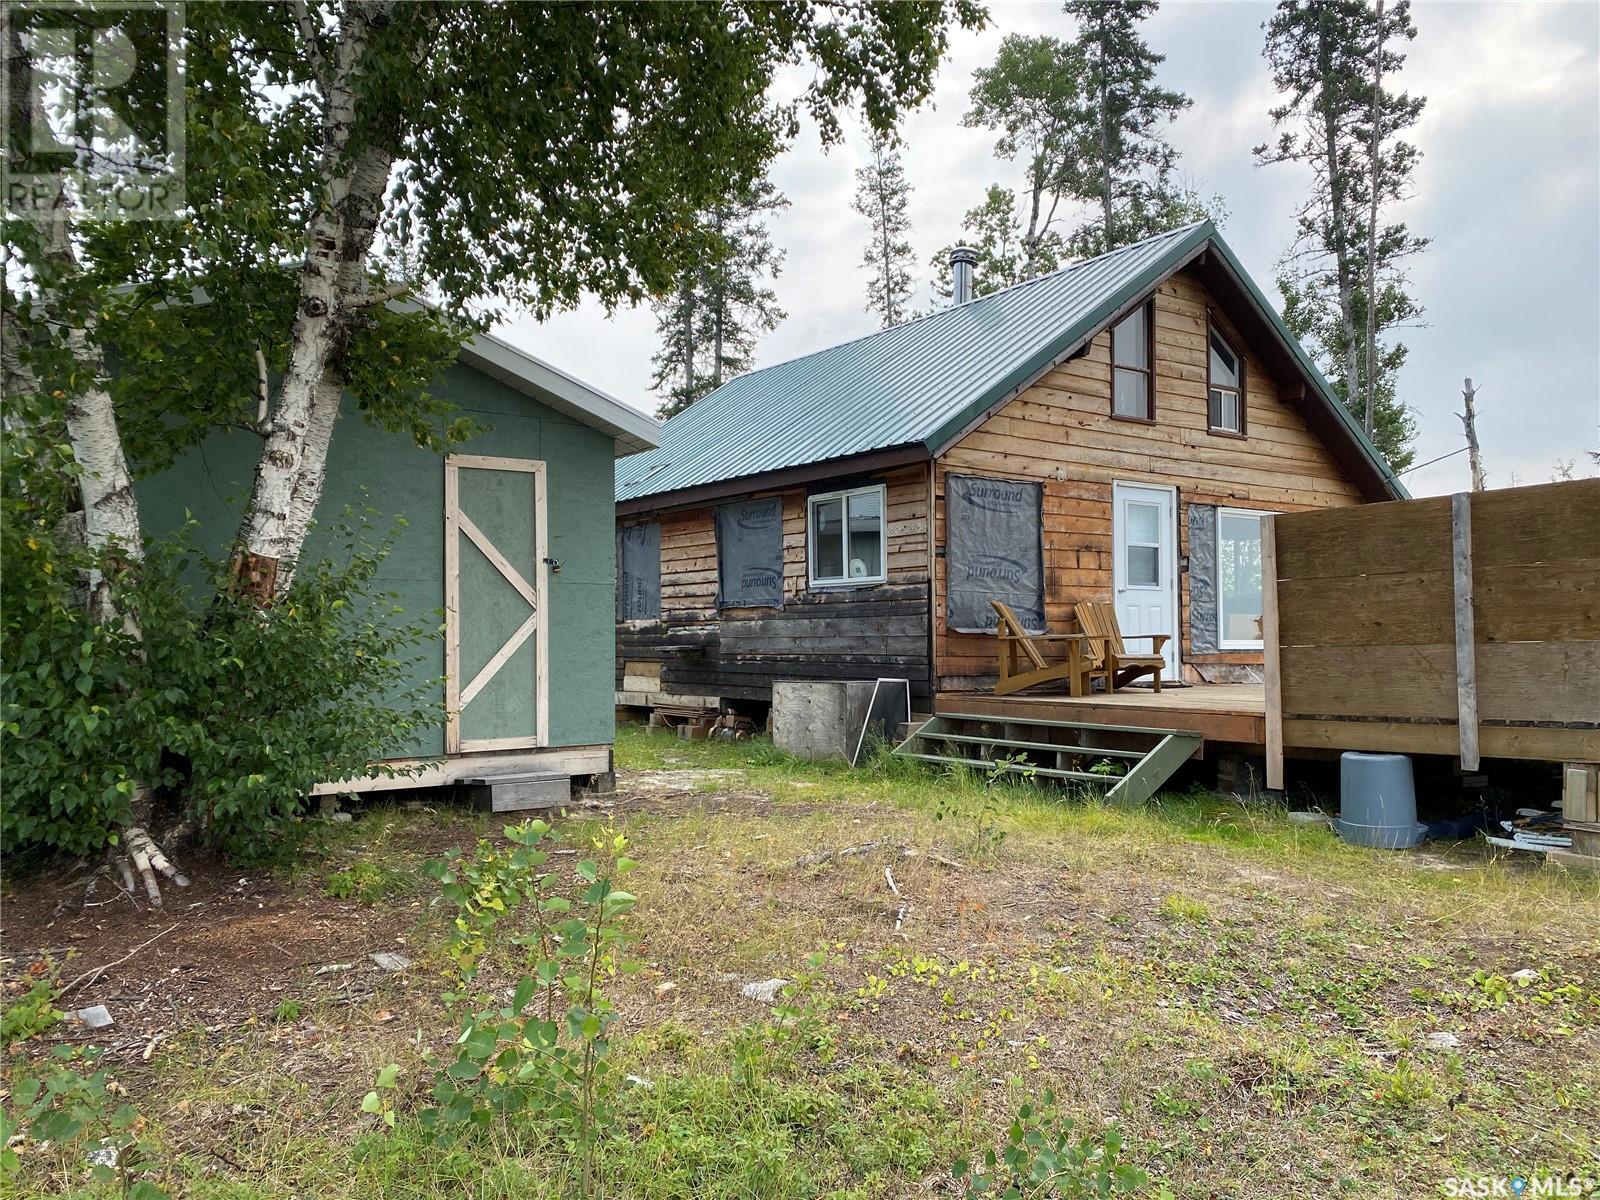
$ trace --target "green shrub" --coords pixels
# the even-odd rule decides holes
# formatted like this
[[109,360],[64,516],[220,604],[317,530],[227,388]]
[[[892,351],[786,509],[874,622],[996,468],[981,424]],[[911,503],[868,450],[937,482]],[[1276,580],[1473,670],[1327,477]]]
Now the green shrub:
[[1134,1194],[1149,1185],[1146,1173],[1120,1161],[1123,1139],[1115,1128],[1097,1130],[1080,1128],[1074,1121],[1058,1117],[1053,1094],[1046,1094],[1042,1103],[1023,1103],[999,1150],[987,1149],[977,1170],[966,1161],[957,1162],[953,1172],[958,1182],[964,1180],[968,1199],[991,1196],[1027,1200],[1080,1200],[1084,1198]]
[[37,1074],[29,1073],[17,1082],[9,1098],[13,1107],[0,1107],[0,1177],[14,1177],[22,1163],[18,1148],[31,1149],[26,1142],[47,1143],[91,1164],[88,1175],[97,1182],[111,1184],[125,1200],[166,1200],[167,1194],[152,1182],[151,1146],[139,1135],[143,1121],[135,1106],[118,1100],[121,1091],[104,1067],[83,1072],[78,1067],[94,1068],[103,1050],[93,1047],[55,1047],[48,1065]]
[[83,856],[104,848],[129,819],[137,779],[175,798],[208,844],[246,862],[281,850],[297,831],[300,800],[318,782],[362,772],[374,758],[403,750],[421,729],[442,719],[442,708],[416,676],[420,648],[436,631],[406,623],[392,596],[376,591],[375,576],[390,546],[366,541],[366,525],[318,532],[324,541],[345,532],[346,558],[303,563],[291,588],[265,612],[227,587],[227,563],[193,551],[194,525],[169,542],[149,543],[144,564],[114,576],[120,611],[136,613],[143,635],[139,644],[122,631],[94,626],[72,591],[83,561],[63,549],[10,498],[4,509],[0,603],[0,767],[7,782],[0,851],[36,848]]

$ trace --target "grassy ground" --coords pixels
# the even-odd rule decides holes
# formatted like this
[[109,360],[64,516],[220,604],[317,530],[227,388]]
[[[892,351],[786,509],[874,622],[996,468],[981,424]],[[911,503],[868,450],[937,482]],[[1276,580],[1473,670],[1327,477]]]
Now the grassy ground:
[[[1600,1173],[1600,882],[1467,846],[1419,855],[1354,850],[1275,811],[1208,794],[1169,796],[1138,812],[884,762],[862,771],[788,761],[765,743],[687,743],[632,728],[618,740],[625,775],[615,803],[559,823],[568,845],[582,847],[604,829],[625,832],[641,865],[628,881],[640,904],[629,921],[642,971],[615,980],[618,1068],[639,1079],[619,1097],[620,1135],[603,1149],[606,1194],[621,1197],[885,1197],[956,1193],[950,1165],[1002,1137],[1020,1103],[1049,1092],[1084,1129],[1118,1129],[1156,1196],[1441,1195],[1447,1177]],[[447,1048],[436,887],[418,868],[439,846],[494,832],[475,817],[388,809],[327,834],[264,905],[397,929],[418,963],[355,988],[304,963],[274,979],[278,990],[211,1024],[182,1023],[109,1059],[117,1083],[140,1109],[155,1180],[175,1194],[210,1197],[567,1195],[566,1158],[535,1123],[508,1121],[448,1146],[429,1138],[414,1119],[434,1078],[424,1058]],[[68,1193],[83,1182],[82,1150],[26,1145],[9,1194]],[[400,1065],[393,1132],[359,1106],[384,1063]],[[741,995],[743,983],[791,980],[780,1010]],[[12,1050],[12,1082],[60,1033],[60,1026]]]

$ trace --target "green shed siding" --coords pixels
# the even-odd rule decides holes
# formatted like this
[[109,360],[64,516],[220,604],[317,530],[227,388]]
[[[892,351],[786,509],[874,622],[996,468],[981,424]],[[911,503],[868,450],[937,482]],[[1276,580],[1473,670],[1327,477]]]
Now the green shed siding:
[[[612,436],[579,423],[470,367],[456,366],[433,388],[486,429],[457,450],[464,453],[539,460],[547,463],[549,555],[562,566],[548,575],[549,635],[549,745],[570,746],[610,743],[614,733],[614,517]],[[373,525],[380,535],[398,515],[408,520],[380,574],[379,587],[397,594],[408,619],[441,624],[444,601],[443,499],[445,467],[440,456],[416,447],[406,435],[385,432],[364,424],[348,399],[334,436],[327,482],[318,514],[320,522],[336,521],[345,508],[374,508]],[[138,491],[146,528],[159,535],[177,530],[188,511],[200,524],[202,546],[221,553],[235,532],[261,442],[252,434],[234,430],[219,433],[182,457],[170,471],[140,481]],[[444,675],[443,637],[435,641],[417,675],[424,680]],[[428,756],[443,754],[443,725],[406,752]],[[312,557],[331,548],[325,533],[314,530],[306,549]]]

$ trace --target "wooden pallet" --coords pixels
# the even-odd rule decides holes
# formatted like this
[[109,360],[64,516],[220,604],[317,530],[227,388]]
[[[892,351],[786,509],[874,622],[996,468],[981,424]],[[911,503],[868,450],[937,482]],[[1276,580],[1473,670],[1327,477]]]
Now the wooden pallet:
[[[1204,740],[1197,734],[1174,730],[1061,721],[996,722],[982,716],[947,712],[925,720],[893,751],[898,757],[1006,774],[1062,780],[1104,789],[1107,801],[1135,806],[1149,800],[1183,763],[1200,751]],[[1086,769],[1082,764],[1091,760],[1106,762],[1120,760],[1128,764],[1121,775]]]

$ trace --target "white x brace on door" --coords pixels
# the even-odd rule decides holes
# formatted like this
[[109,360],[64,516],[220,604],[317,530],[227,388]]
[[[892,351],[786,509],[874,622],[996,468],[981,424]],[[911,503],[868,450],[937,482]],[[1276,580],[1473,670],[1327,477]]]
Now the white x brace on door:
[[445,459],[445,545],[447,753],[529,748],[548,744],[548,646],[546,476],[543,461],[452,454]]

